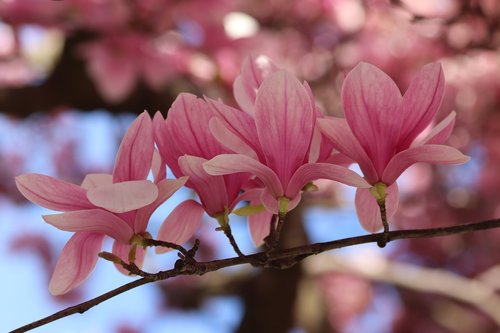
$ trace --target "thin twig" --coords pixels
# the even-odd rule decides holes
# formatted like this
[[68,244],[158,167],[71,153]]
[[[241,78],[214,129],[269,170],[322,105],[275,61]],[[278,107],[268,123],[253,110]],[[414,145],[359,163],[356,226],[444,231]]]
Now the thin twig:
[[238,256],[243,257],[245,257],[245,255],[239,248],[233,236],[230,225],[228,223],[223,229],[224,233],[229,240],[232,247]]
[[278,214],[277,225],[273,235],[273,243],[271,249],[271,251],[276,251],[276,250],[278,247],[281,236],[281,233],[283,228],[285,217],[285,215],[283,214]]
[[380,248],[384,248],[389,241],[389,225],[387,219],[387,214],[386,209],[385,200],[379,203],[378,202],[379,206],[381,215],[381,219],[383,226],[383,237],[379,242],[378,240],[377,244]]
[[496,228],[500,228],[500,219],[479,222],[449,227],[392,231],[385,233],[380,233],[347,238],[323,243],[318,243],[276,251],[271,253],[262,252],[242,257],[236,257],[205,262],[187,261],[173,269],[152,274],[147,272],[149,278],[142,278],[124,285],[90,300],[63,310],[14,330],[9,333],[20,333],[28,331],[67,316],[77,313],[82,313],[102,302],[126,291],[147,283],[166,279],[181,275],[201,275],[227,267],[248,264],[260,267],[287,268],[310,256],[330,250],[361,244],[381,241],[387,236],[391,240],[438,237]]
[[142,241],[144,245],[149,246],[155,246],[164,247],[176,250],[185,255],[186,255],[187,251],[185,248],[177,244],[169,242],[159,240],[149,239],[143,239]]

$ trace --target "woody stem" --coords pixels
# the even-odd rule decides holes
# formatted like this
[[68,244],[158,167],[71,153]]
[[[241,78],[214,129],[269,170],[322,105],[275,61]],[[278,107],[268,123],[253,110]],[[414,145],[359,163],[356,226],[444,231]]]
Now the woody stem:
[[381,248],[385,247],[389,240],[389,226],[387,220],[387,214],[386,209],[385,200],[383,201],[378,203],[380,209],[381,217],[382,222],[384,231],[383,231],[381,239],[377,241],[377,245]]
[[231,228],[229,224],[225,224],[222,228],[223,231],[226,236],[229,240],[232,247],[239,257],[245,257],[245,256],[241,251],[234,238],[232,234]]

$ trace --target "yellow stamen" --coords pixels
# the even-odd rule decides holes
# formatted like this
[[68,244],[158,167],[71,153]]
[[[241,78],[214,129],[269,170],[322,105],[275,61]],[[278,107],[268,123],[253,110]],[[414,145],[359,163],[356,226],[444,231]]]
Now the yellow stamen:
[[369,189],[370,193],[374,196],[377,201],[378,204],[380,205],[384,203],[387,195],[386,191],[387,187],[387,185],[381,182],[379,182]]

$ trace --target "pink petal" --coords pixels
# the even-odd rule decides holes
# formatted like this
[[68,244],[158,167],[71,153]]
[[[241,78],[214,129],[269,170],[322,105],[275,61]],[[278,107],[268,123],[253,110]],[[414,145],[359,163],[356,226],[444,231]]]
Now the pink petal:
[[424,145],[411,148],[398,153],[389,163],[382,177],[382,181],[386,184],[392,184],[407,168],[415,163],[424,162],[434,164],[461,164],[469,161],[470,157],[466,156],[456,149],[452,147],[441,145]]
[[185,155],[179,158],[179,165],[183,174],[189,176],[188,184],[194,188],[207,212],[211,216],[224,211],[228,203],[228,196],[224,179],[222,176],[215,176],[208,174],[203,168],[203,164],[208,160],[198,157]]
[[325,119],[318,119],[317,123],[322,132],[327,138],[331,140],[334,146],[338,151],[351,158],[358,163],[366,179],[371,183],[376,183],[380,178],[375,169],[372,162],[350,129],[345,119],[330,117]]
[[39,174],[25,174],[15,177],[16,185],[19,191],[29,200],[43,207],[58,211],[68,211],[95,208],[87,198],[85,189],[79,186],[47,176]]
[[329,179],[337,181],[347,185],[354,186],[360,188],[370,188],[371,186],[367,181],[353,171],[341,166],[323,163],[310,163],[301,166],[293,176],[285,192],[286,196],[292,198],[296,196],[307,183],[319,179]]
[[404,149],[410,146],[411,142],[429,125],[436,114],[441,104],[444,93],[444,75],[440,63],[432,63],[423,67],[413,79],[410,84],[403,98],[403,110],[404,118],[400,134],[399,145],[400,149]]
[[[278,214],[279,211],[278,200],[280,196],[274,196],[266,187],[261,193],[260,202],[263,204],[267,211],[271,212],[274,214]],[[300,203],[301,199],[301,194],[300,192],[293,197],[288,197],[289,201],[287,208],[287,212],[292,210]]]
[[101,209],[86,209],[88,210],[75,211],[58,214],[48,215],[44,215],[43,218],[46,222],[62,230],[74,232],[84,232],[101,233],[126,243],[129,241],[133,234],[131,227],[123,220],[111,213]]
[[83,232],[79,232],[71,237],[64,247],[59,257],[53,274],[49,284],[49,290],[52,295],[61,295],[66,293],[72,289],[78,286],[87,278],[94,268],[98,258],[98,254],[101,249],[104,236],[103,234]]
[[[376,200],[368,189],[359,188],[356,192],[355,203],[357,213],[361,226],[369,232],[373,233],[383,228],[383,225],[381,219],[380,209]],[[387,195],[386,200],[386,212],[388,223],[396,213],[399,202],[399,192],[397,183],[394,183],[386,188]]]
[[360,143],[373,163],[379,176],[390,159],[396,152],[403,116],[401,111],[402,97],[396,84],[383,72],[375,66],[365,63],[360,63],[348,74],[344,82],[341,95],[343,107],[346,119],[354,135]]
[[254,149],[246,143],[243,139],[226,127],[224,121],[216,117],[215,117],[210,120],[209,125],[210,130],[213,136],[222,144],[227,148],[232,151],[236,153],[245,155],[250,157],[254,159],[259,159]]
[[166,164],[157,149],[154,149],[152,164],[151,168],[153,173],[154,183],[157,183],[166,178]]
[[351,158],[341,153],[337,152],[332,152],[330,156],[329,157],[324,159],[324,163],[334,164],[342,166],[347,167],[356,162]]
[[108,102],[115,103],[122,101],[134,88],[138,74],[138,67],[132,56],[128,55],[126,51],[117,54],[116,50],[111,50],[111,43],[107,42],[95,43],[85,46],[84,52],[87,59],[87,70],[98,88],[99,92]]
[[[260,146],[255,122],[253,117],[241,111],[228,106],[220,102],[206,98],[206,100],[216,115],[217,116],[210,120],[218,119],[223,124],[225,128],[238,137],[238,140],[243,142],[239,145],[244,145],[248,146],[247,150],[250,149],[254,151],[254,154],[259,154]],[[233,143],[225,142],[226,138],[218,138],[220,143],[226,146],[229,144],[234,145]],[[217,137],[212,128],[211,129],[212,134]],[[234,151],[239,153],[239,151]]]
[[170,156],[170,149],[174,147],[169,140],[168,130],[166,124],[166,122],[161,113],[161,112],[157,111],[154,116],[153,121],[153,126],[154,140],[158,148],[159,153],[166,164],[170,164],[168,162],[175,161],[177,160],[172,157],[168,159],[165,157]]
[[259,56],[249,56],[244,60],[241,71],[241,75],[236,78],[233,88],[233,92],[236,100],[242,109],[249,114],[253,114],[253,107],[255,103],[256,94],[264,79],[272,73],[279,69],[274,65],[270,59],[261,55]]
[[312,108],[310,98],[302,84],[290,74],[284,71],[278,71],[268,76],[262,84],[257,94],[255,106],[255,121],[261,147],[266,160],[266,165],[276,173],[283,184],[287,183],[293,174],[304,162],[307,158],[316,120],[316,110]]
[[312,138],[308,157],[308,161],[309,163],[313,163],[317,162],[321,152],[322,135],[320,130],[318,126],[315,126]]
[[131,125],[128,130],[123,139],[117,154],[115,165],[113,172],[113,182],[117,183],[120,182],[136,180],[145,180],[151,168],[154,147],[152,123],[150,118],[145,110]]
[[188,177],[182,177],[177,179],[164,179],[160,181],[157,185],[158,191],[158,196],[154,202],[138,210],[135,218],[134,229],[135,233],[141,233],[145,232],[151,216],[156,209],[167,200],[180,188],[186,184]]
[[96,187],[88,190],[87,195],[88,198],[95,206],[103,208],[115,213],[122,213],[141,208],[153,202],[158,196],[158,189],[156,185],[149,181],[145,180],[137,180],[135,181],[129,181]]
[[224,154],[217,156],[204,164],[204,168],[207,173],[213,175],[223,175],[246,172],[256,175],[269,189],[273,194],[274,196],[278,197],[283,195],[283,188],[276,174],[270,168],[255,160],[247,156],[239,154]]
[[272,212],[266,210],[262,212],[248,217],[248,224],[251,237],[255,247],[259,247],[264,243],[264,239],[268,236],[270,232],[271,220],[273,216]]
[[455,122],[456,112],[452,111],[449,115],[433,128],[431,131],[422,141],[418,142],[418,139],[412,143],[411,147],[412,146],[427,144],[442,144],[447,140],[451,133],[453,129]]
[[[133,247],[129,244],[116,241],[113,244],[112,253],[122,259],[125,263],[129,263],[129,260],[128,260],[131,247]],[[136,247],[136,256],[135,263],[140,269],[144,262],[145,254],[146,250],[141,247]],[[128,270],[124,269],[122,265],[118,264],[114,264],[117,270],[121,273],[128,276],[130,275]]]
[[[160,240],[170,242],[181,245],[192,237],[201,224],[204,211],[200,204],[192,200],[187,200],[178,205],[165,220],[161,226],[157,238]],[[156,253],[164,253],[170,251],[170,249],[162,247],[156,247]]]
[[98,173],[94,174],[87,174],[84,179],[81,185],[82,188],[87,189],[93,188],[104,185],[108,185],[113,183],[112,175],[110,174]]
[[243,201],[249,201],[253,204],[261,204],[260,199],[262,192],[265,188],[253,188],[249,189],[245,189],[245,191],[239,195],[235,201],[235,205],[240,202]]
[[190,155],[197,156],[209,159],[219,154],[227,151],[213,136],[210,132],[208,125],[209,121],[215,114],[211,107],[204,101],[191,94],[181,93],[174,102],[170,110],[166,121],[169,140],[169,145],[178,147],[174,150],[176,161],[179,156],[186,155]]
[[240,108],[248,114],[254,115],[254,98],[253,101],[251,97],[245,90],[245,88],[242,77],[237,77],[234,82],[233,85],[233,91],[234,97],[238,104]]
[[[270,210],[266,210],[259,213],[252,215],[248,216],[248,225],[252,240],[255,246],[258,247],[262,244],[265,237],[269,234],[270,230],[270,224],[273,214]],[[240,194],[236,200],[235,204],[242,201],[249,201],[250,205],[262,205],[261,198],[264,191],[268,191],[264,189],[260,188],[252,188],[254,189],[246,190],[244,193]],[[271,199],[276,203],[276,199],[271,195]],[[275,211],[277,211],[277,205]],[[231,207],[230,211],[231,209],[235,207]]]

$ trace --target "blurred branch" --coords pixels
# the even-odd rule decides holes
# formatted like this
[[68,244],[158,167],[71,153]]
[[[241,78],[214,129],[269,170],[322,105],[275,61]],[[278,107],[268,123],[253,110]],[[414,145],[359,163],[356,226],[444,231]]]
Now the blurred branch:
[[413,290],[441,295],[473,306],[480,310],[491,318],[500,327],[500,296],[496,294],[495,289],[491,286],[479,280],[467,278],[442,269],[434,269],[422,267],[406,263],[391,262],[382,256],[374,254],[365,256],[354,255],[334,256],[323,256],[306,262],[309,271],[313,274],[320,274],[333,271],[348,272],[371,280],[388,283]]
[[133,273],[140,274],[143,278],[124,285],[90,300],[63,310],[44,318],[11,331],[11,333],[19,333],[28,331],[64,317],[77,313],[82,313],[106,300],[116,296],[126,291],[148,283],[167,279],[182,275],[202,275],[209,272],[216,271],[223,268],[245,264],[250,264],[257,267],[284,269],[291,267],[307,257],[331,250],[361,244],[377,242],[385,238],[389,241],[404,239],[437,237],[496,228],[500,228],[500,219],[495,219],[475,223],[446,227],[422,229],[391,231],[387,234],[382,233],[353,237],[327,242],[313,244],[269,252],[262,252],[242,257],[236,257],[205,262],[198,262],[189,256],[184,257],[188,260],[179,259],[176,263],[174,268],[156,273],[149,273],[137,270],[132,267]]

